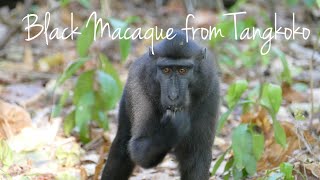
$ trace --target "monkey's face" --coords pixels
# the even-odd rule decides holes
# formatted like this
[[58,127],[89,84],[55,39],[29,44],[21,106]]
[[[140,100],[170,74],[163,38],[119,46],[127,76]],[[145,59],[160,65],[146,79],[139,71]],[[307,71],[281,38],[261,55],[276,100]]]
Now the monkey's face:
[[157,79],[160,85],[161,89],[161,103],[163,110],[182,111],[187,109],[190,102],[190,94],[189,87],[191,83],[194,78],[194,61],[191,59],[178,59],[159,58],[157,62]]

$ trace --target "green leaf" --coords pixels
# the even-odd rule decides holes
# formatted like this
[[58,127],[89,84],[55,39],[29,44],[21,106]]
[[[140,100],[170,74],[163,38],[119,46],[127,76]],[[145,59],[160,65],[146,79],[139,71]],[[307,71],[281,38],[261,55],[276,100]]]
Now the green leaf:
[[263,88],[262,95],[260,102],[262,106],[266,107],[270,112],[271,114],[276,115],[280,107],[282,100],[282,90],[280,86],[272,84],[264,84]]
[[273,48],[273,50],[277,56],[279,56],[280,59],[282,63],[283,69],[282,74],[281,72],[281,77],[282,81],[286,82],[290,84],[292,83],[292,78],[290,69],[285,55],[282,51],[276,48]]
[[67,117],[65,118],[63,126],[64,132],[66,136],[70,136],[71,131],[72,131],[75,126],[75,111],[71,111],[73,112],[69,113]]
[[89,60],[89,58],[80,58],[78,59],[69,66],[58,79],[56,84],[55,87],[56,89],[56,87],[61,85],[62,84],[76,72],[83,64]]
[[5,167],[6,168],[10,167],[12,165],[13,161],[13,152],[10,148],[8,144],[4,140],[0,140],[0,164],[1,168]]
[[320,0],[316,0],[318,7],[319,9],[320,7]]
[[88,0],[79,0],[79,3],[84,7],[88,9],[89,7],[90,9],[90,1]]
[[245,168],[246,172],[250,175],[253,175],[256,171],[257,165],[257,161],[254,156],[253,156],[250,154],[245,154],[244,162],[245,164]]
[[138,16],[128,16],[130,17],[126,18],[125,22],[129,25],[130,24],[141,21],[140,17]]
[[[116,29],[120,29],[120,35],[123,36],[125,35],[125,31],[129,25],[129,24],[137,21],[140,20],[137,16],[130,16],[124,21],[118,19],[112,18],[108,18],[108,20],[113,28]],[[127,59],[128,56],[130,52],[131,48],[131,41],[132,40],[123,38],[119,40],[119,44],[121,60],[122,62]]]
[[60,96],[59,103],[56,105],[55,106],[52,112],[52,117],[56,117],[60,115],[62,108],[64,105],[69,96],[69,91],[65,91],[61,97]]
[[[108,18],[108,19],[110,23],[114,29],[121,29],[120,32],[121,36],[124,36],[125,30],[128,26],[129,24],[128,22],[136,20],[134,18],[130,19],[127,19],[127,21],[122,21],[118,19],[112,18]],[[120,39],[119,42],[120,53],[121,57],[121,61],[123,61],[128,57],[131,47],[131,40],[129,39]]]
[[232,19],[227,19],[223,16],[221,17],[220,18],[220,22],[216,25],[216,29],[219,30],[220,28],[221,32],[221,34],[225,37],[221,37],[219,33],[218,33],[216,38],[214,33],[212,36],[210,42],[210,46],[213,47],[214,47],[225,38],[230,38],[234,35],[232,35],[232,31],[234,24]]
[[108,20],[113,28],[115,29],[119,28],[123,31],[128,25],[128,23],[126,22],[115,18],[109,17]]
[[[123,22],[119,20],[113,19],[109,19],[112,21],[111,23],[113,27],[116,27],[121,28],[121,36],[124,36],[124,28],[125,30],[130,23],[136,22],[140,20],[140,18],[136,16],[130,16]],[[121,59],[122,62],[127,59],[128,56],[130,52],[131,48],[131,40],[129,39],[120,39],[119,43]]]
[[226,176],[225,174],[223,178],[225,180],[229,180],[229,179],[231,175],[230,171],[228,174],[227,172]]
[[249,154],[252,148],[252,144],[251,137],[250,133],[247,131],[248,129],[246,124],[241,124],[233,130],[232,135],[232,149],[234,153],[235,163],[235,167],[236,165],[237,169],[243,169],[245,166],[244,157],[245,159],[246,154]]
[[233,179],[236,180],[240,180],[245,179],[243,177],[243,173],[241,169],[240,170],[234,166],[234,168],[232,170]]
[[81,34],[78,37],[76,43],[76,48],[78,53],[80,57],[85,57],[88,55],[89,51],[89,49],[91,45],[94,40],[94,36],[95,30],[94,26],[95,26],[93,21],[89,21],[83,26],[81,30]]
[[251,132],[250,132],[247,124],[241,124],[233,130],[232,135],[232,149],[234,153],[234,166],[239,170],[245,169],[245,172],[249,174],[249,175],[253,175],[256,171],[257,162],[257,158],[256,160],[253,150],[254,151],[255,146],[253,146],[253,138]]
[[109,123],[107,115],[102,111],[102,108],[93,108],[92,111],[93,111],[92,115],[93,113],[93,120],[95,120],[99,126],[100,127],[104,129],[104,130],[108,130],[109,128]]
[[89,125],[88,125],[89,123],[85,124],[83,124],[80,128],[79,136],[81,141],[82,142],[86,144],[87,143],[90,141],[90,134]]
[[231,157],[226,164],[224,168],[224,172],[225,172],[229,171],[234,164],[234,159],[235,158]]
[[131,40],[129,39],[120,39],[119,43],[120,49],[121,61],[124,62],[128,56],[130,52],[131,48]]
[[246,80],[238,80],[229,87],[226,98],[227,103],[229,108],[233,108],[237,103],[244,92],[247,89],[248,85],[248,84]]
[[316,0],[304,0],[305,5],[309,8],[312,8],[313,6],[314,4],[315,6]]
[[284,162],[286,163],[281,163],[280,168],[280,172],[282,172],[285,176],[285,180],[293,180],[294,178],[293,174],[292,176],[293,169],[293,165],[289,163]]
[[280,124],[276,119],[276,114],[279,110],[282,100],[282,91],[280,86],[271,84],[264,84],[261,97],[260,104],[266,108],[269,112],[271,116],[273,121],[273,125],[275,136],[275,138],[277,142],[278,143],[284,147],[285,147],[286,143],[286,136],[283,128]]
[[286,0],[287,4],[291,6],[294,6],[298,4],[299,0]]
[[94,97],[93,92],[87,92],[89,93],[85,94],[80,98],[79,103],[76,107],[75,116],[75,123],[77,127],[81,127],[83,124],[87,124],[87,123],[91,118],[91,107],[94,103]]
[[123,88],[122,86],[122,82],[120,80],[119,75],[117,71],[113,66],[105,55],[101,54],[99,54],[99,57],[101,65],[101,69],[106,73],[110,75],[116,82],[120,90],[118,94],[120,98],[121,94]]
[[60,5],[63,7],[67,6],[70,2],[70,0],[60,0]]
[[80,140],[85,143],[89,142],[90,138],[89,129],[89,123],[91,119],[92,111],[92,107],[94,104],[94,93],[92,92],[88,92],[80,97],[79,102],[76,107],[75,114],[75,123],[77,128],[79,128],[80,133]]
[[220,53],[219,58],[220,62],[227,65],[229,67],[235,67],[235,62],[233,58],[227,55],[221,54]]
[[98,71],[97,72],[97,79],[100,86],[100,91],[103,98],[106,106],[108,110],[109,109],[114,108],[119,98],[118,99],[118,95],[119,89],[115,80],[108,74],[100,70]]
[[216,172],[220,166],[224,159],[227,152],[227,151],[223,153],[216,162],[214,166],[212,171],[211,172],[211,176],[215,175],[216,173]]
[[83,72],[79,77],[77,81],[75,86],[74,91],[73,103],[77,105],[79,102],[80,97],[81,97],[85,94],[89,92],[93,92],[94,75],[94,71],[92,70],[88,70],[90,71]]
[[273,121],[273,125],[275,137],[277,143],[278,143],[283,147],[287,146],[286,145],[286,136],[285,132],[283,128],[278,121],[274,119]]
[[253,132],[252,135],[253,149],[253,153],[255,157],[255,159],[259,160],[261,157],[263,153],[264,149],[264,138],[263,134],[259,134],[255,132]]
[[219,134],[224,126],[224,125],[232,111],[234,110],[234,108],[230,108],[229,110],[228,108],[228,111],[222,114],[219,119],[218,121],[217,130],[216,129],[217,133],[218,134]]

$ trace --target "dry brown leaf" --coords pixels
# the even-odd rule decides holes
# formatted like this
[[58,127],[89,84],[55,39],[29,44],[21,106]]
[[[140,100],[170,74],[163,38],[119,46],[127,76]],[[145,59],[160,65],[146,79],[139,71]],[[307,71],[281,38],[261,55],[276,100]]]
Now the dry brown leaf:
[[111,145],[111,141],[109,137],[110,136],[104,135],[105,141],[104,145],[101,147],[100,152],[100,158],[95,169],[95,173],[93,179],[94,180],[99,180],[100,175],[100,171],[101,173],[103,166],[104,168],[106,153],[109,152]]
[[[262,157],[259,161],[257,167],[257,171],[265,170],[277,167],[283,162],[287,161],[294,151],[303,147],[304,147],[304,143],[300,139],[296,132],[296,130],[293,124],[289,122],[281,122],[281,124],[284,129],[286,135],[287,141],[287,146],[286,148],[282,148],[275,140],[273,131],[270,131],[270,135],[266,137],[265,144],[265,151]],[[310,144],[314,144],[316,142],[315,138],[313,138],[309,132],[305,131],[303,132],[305,140]]]
[[[60,15],[62,21],[65,25],[70,26],[71,24],[71,15],[72,11],[70,11],[69,7],[64,7],[60,9],[61,15],[61,17]],[[76,27],[81,27],[83,25],[83,21],[79,15],[75,15],[75,13],[72,14],[74,14],[73,17],[73,26]]]
[[10,104],[6,102],[0,100],[0,139],[4,138],[8,138],[20,132],[23,128],[32,126],[31,125],[32,121],[29,113],[21,107],[13,104]]
[[88,179],[87,176],[88,178],[86,170],[82,167],[80,167],[80,180],[84,180]]
[[302,94],[298,92],[291,88],[293,87],[289,86],[291,85],[287,83],[282,83],[282,91],[283,99],[284,99],[288,102],[290,103],[295,102],[306,102],[308,100],[307,97]]
[[305,178],[309,180],[319,180],[320,178],[320,164],[319,162],[305,163],[307,162],[299,157],[298,156],[299,161],[295,163],[294,168],[295,166],[295,174],[298,179],[305,179]]
[[309,164],[304,164],[300,166],[300,171],[303,172],[304,172],[304,168],[306,171],[307,175],[315,178],[320,179],[320,164],[318,163],[311,163]]
[[241,116],[241,123],[250,123],[250,122],[255,124],[261,129],[265,136],[270,132],[272,126],[268,118],[267,114],[267,110],[263,108],[260,108],[257,114],[254,114],[250,112],[246,113]]
[[295,130],[294,125],[288,122],[281,122],[281,124],[284,129],[287,139],[287,146],[286,148],[282,148],[282,146],[277,143],[273,135],[274,134],[273,129],[267,137],[266,135],[265,146],[265,151],[262,157],[259,161],[257,165],[257,170],[260,171],[269,169],[277,167],[283,162],[287,161],[289,156],[291,156],[292,152],[297,149],[301,146],[300,142],[295,132]]
[[[257,125],[261,129],[264,134],[265,138],[265,152],[261,158],[258,162],[257,166],[257,170],[260,171],[274,168],[279,166],[283,162],[287,161],[289,156],[291,156],[294,151],[300,148],[304,145],[299,139],[296,133],[296,130],[293,124],[288,122],[280,122],[285,132],[287,140],[287,147],[282,149],[282,146],[277,143],[274,137],[274,133],[272,125],[267,115],[267,110],[261,107],[257,114],[247,113],[241,116],[241,123],[253,123]],[[306,131],[302,133],[304,133],[305,138],[308,143],[314,143],[315,139]]]

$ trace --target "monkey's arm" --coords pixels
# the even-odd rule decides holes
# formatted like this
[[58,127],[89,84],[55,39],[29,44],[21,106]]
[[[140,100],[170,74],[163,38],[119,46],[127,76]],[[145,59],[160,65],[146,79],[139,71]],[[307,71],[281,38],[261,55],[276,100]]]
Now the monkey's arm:
[[125,105],[126,103],[124,99],[125,95],[125,91],[121,101],[120,102],[119,117],[119,121],[117,134],[112,144],[107,161],[102,174],[101,180],[128,180],[129,177],[134,167],[134,163],[132,161],[129,156],[128,147],[128,143],[131,137],[130,131],[131,127],[131,124],[128,116],[126,111],[125,110]]
[[[178,112],[174,114],[172,113],[166,113],[163,117],[159,126],[155,132],[151,135],[143,135],[144,133],[142,131],[141,135],[133,136],[129,143],[129,150],[132,160],[144,168],[149,168],[154,166],[161,162],[165,156],[184,136],[190,129],[190,122],[189,115],[184,112]],[[149,129],[147,127],[143,129]]]

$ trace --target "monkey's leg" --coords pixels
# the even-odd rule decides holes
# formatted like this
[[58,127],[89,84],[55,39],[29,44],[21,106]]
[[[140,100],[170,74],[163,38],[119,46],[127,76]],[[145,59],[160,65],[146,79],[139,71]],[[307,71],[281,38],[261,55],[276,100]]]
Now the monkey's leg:
[[126,112],[125,111],[125,102],[124,98],[123,98],[120,103],[118,132],[112,144],[107,161],[102,174],[102,180],[127,180],[131,174],[134,167],[134,163],[132,161],[129,156],[128,147],[128,143],[131,137],[130,132],[131,124]]
[[206,110],[200,107],[196,108],[195,106],[194,110],[191,127],[192,127],[190,133],[179,143],[175,149],[174,153],[176,156],[179,163],[180,172],[181,180],[209,180],[209,171],[210,165],[212,158],[212,147],[214,136],[214,120],[212,112],[206,112]]
[[159,131],[156,132],[152,135],[145,136],[143,135],[135,137],[133,137],[130,141],[129,148],[131,156],[135,163],[145,168],[149,168],[154,166],[161,162],[165,156],[171,149],[177,140],[176,139],[177,135],[170,130],[169,131],[169,127],[165,127],[161,126],[163,127],[159,127]]
[[199,133],[197,138],[196,136],[186,138],[185,141],[184,141],[180,143],[184,145],[182,146],[178,146],[178,149],[176,149],[175,153],[178,161],[180,170],[181,180],[208,180],[209,178],[209,170],[212,157],[211,142],[208,141],[211,141],[207,139],[207,140],[200,138],[199,137]]
[[136,163],[145,168],[149,168],[154,166],[161,162],[165,156],[181,139],[184,135],[190,128],[189,119],[185,113],[178,113],[173,118],[171,113],[164,115],[160,124],[154,124],[157,122],[150,120],[147,122],[150,124],[145,124],[145,127],[141,128],[142,131],[137,134],[130,140],[129,147],[131,157]]

